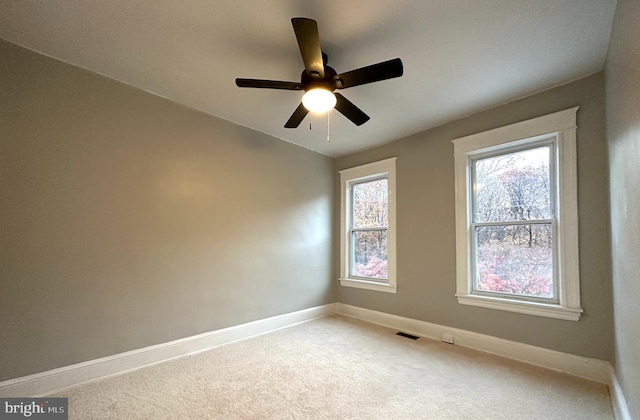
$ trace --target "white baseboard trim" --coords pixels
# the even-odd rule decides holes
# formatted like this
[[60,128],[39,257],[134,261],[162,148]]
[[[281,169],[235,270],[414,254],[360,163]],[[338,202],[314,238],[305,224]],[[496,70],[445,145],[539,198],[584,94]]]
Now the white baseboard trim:
[[443,334],[451,334],[454,338],[454,344],[486,352],[576,376],[605,384],[609,384],[611,377],[611,365],[606,361],[579,356],[503,339],[491,336],[408,318],[398,316],[349,305],[338,303],[337,308],[338,313],[347,316],[419,336],[441,341]]
[[124,373],[144,367],[177,358],[205,351],[229,343],[253,337],[314,319],[334,314],[338,311],[334,303],[293,312],[222,329],[110,356],[6,381],[0,382],[0,397],[37,397],[51,394],[73,386]]
[[251,322],[169,342],[51,370],[23,377],[0,382],[0,397],[38,397],[52,394],[77,385],[121,374],[173,359],[202,352],[226,344],[250,338],[336,313],[423,337],[440,340],[443,334],[453,334],[455,344],[573,375],[609,385],[614,413],[617,420],[631,420],[623,393],[614,370],[608,362],[574,355],[427,322],[398,316],[340,303],[333,303]]
[[610,369],[610,381],[609,386],[611,397],[614,414],[616,420],[632,420],[623,392],[617,377],[615,369],[612,366]]

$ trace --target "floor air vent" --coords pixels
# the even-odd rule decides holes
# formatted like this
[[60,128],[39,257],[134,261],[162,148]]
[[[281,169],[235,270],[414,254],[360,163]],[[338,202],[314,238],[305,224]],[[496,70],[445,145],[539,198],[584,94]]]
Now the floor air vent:
[[408,338],[414,340],[416,340],[420,337],[416,336],[402,332],[397,332],[396,335],[397,335]]

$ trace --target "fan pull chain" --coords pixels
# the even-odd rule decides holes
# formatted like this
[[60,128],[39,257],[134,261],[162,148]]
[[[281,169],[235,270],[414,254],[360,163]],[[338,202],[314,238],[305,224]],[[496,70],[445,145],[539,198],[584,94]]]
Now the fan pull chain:
[[327,141],[329,144],[330,140],[330,120],[329,116],[331,111],[332,110],[327,111]]

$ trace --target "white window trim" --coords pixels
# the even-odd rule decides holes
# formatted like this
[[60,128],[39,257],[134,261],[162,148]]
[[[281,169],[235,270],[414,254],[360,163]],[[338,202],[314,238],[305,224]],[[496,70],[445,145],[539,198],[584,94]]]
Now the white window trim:
[[[580,306],[579,258],[578,249],[577,161],[576,146],[576,117],[578,106],[566,110],[499,128],[453,140],[455,164],[455,192],[457,297],[460,304],[475,306],[567,320],[578,321],[583,310]],[[558,187],[556,195],[558,225],[557,242],[558,250],[559,304],[553,304],[511,299],[505,297],[483,296],[472,293],[470,227],[471,215],[470,196],[467,188],[471,180],[470,157],[477,154],[489,152],[501,148],[506,144],[515,146],[530,143],[549,135],[557,135],[556,148],[556,163],[558,167]]]
[[[340,276],[339,280],[342,286],[358,288],[391,293],[397,293],[396,272],[396,181],[396,157],[339,171],[341,187],[340,255]],[[387,257],[387,281],[376,281],[357,278],[350,278],[349,270],[350,240],[349,236],[350,216],[349,212],[351,196],[349,185],[385,175],[388,181],[388,189],[389,199],[388,204]]]

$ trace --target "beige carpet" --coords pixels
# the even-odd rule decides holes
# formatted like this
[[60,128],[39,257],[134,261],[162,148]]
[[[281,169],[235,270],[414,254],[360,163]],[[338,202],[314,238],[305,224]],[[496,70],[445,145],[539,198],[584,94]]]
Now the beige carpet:
[[55,395],[69,398],[69,419],[407,419],[614,419],[606,386],[479,352],[422,338],[415,341],[395,335],[395,331],[339,316],[332,316],[299,325],[188,357],[156,365],[123,375],[80,386]]

